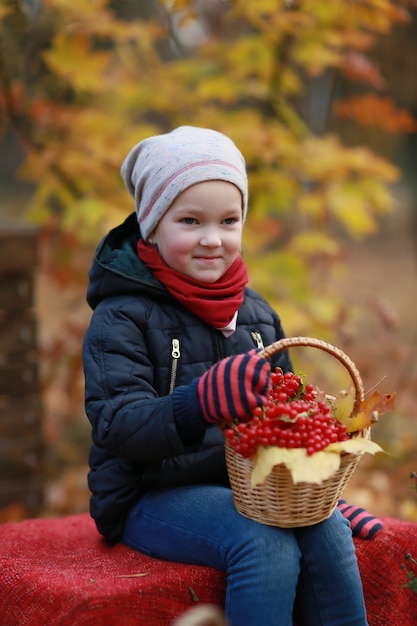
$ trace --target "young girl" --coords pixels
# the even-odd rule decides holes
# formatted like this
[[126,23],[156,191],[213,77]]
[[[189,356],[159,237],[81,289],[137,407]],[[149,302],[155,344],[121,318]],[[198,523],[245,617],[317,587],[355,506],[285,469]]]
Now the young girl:
[[226,616],[231,626],[291,626],[294,614],[298,624],[361,626],[367,624],[360,578],[349,524],[338,509],[324,522],[305,528],[283,529],[264,525],[241,516],[234,507],[225,464],[222,433],[217,425],[222,418],[247,420],[254,408],[265,401],[270,384],[271,368],[291,369],[288,353],[280,353],[268,361],[259,355],[259,348],[284,337],[279,317],[260,295],[247,287],[247,270],[240,254],[243,224],[247,213],[248,191],[244,158],[229,137],[209,129],[181,127],[167,134],[147,138],[132,149],[122,166],[122,176],[135,201],[136,213],[108,234],[98,247],[90,274],[87,300],[94,311],[83,347],[86,387],[86,411],[92,425],[93,443],[90,456],[91,513],[99,530],[109,542],[122,542],[153,557],[214,567],[227,573]]

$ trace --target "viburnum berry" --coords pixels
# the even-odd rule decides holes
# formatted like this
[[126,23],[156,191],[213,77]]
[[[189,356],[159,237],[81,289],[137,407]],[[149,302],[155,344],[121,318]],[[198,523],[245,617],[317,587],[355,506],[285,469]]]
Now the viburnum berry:
[[257,407],[253,413],[252,419],[245,423],[239,423],[236,428],[226,428],[225,433],[231,447],[238,453],[247,458],[254,455],[258,446],[275,446],[289,448],[305,448],[308,455],[321,451],[329,444],[349,439],[345,425],[341,424],[332,414],[330,404],[317,393],[310,383],[305,384],[300,376],[289,371],[284,373],[277,367],[272,374],[272,385],[267,403],[262,407]]

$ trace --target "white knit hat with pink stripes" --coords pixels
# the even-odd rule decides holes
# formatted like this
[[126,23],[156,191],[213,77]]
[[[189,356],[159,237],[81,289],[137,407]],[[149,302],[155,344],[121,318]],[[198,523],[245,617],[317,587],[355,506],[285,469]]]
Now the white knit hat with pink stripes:
[[209,129],[187,126],[181,126],[169,133],[153,136],[140,142],[130,151],[121,168],[121,174],[127,188],[135,200],[136,212],[143,239],[146,240],[174,201],[183,191],[197,183],[213,180],[220,180],[232,183],[241,191],[242,201],[243,221],[246,217],[248,201],[248,184],[245,163],[243,156],[231,139],[219,132]]

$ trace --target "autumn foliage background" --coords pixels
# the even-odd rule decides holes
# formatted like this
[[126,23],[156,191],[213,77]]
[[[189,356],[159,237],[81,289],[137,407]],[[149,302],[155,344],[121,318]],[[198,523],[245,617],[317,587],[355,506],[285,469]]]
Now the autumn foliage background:
[[[375,513],[417,520],[417,500],[409,475],[417,466],[417,443],[414,426],[417,396],[415,297],[417,236],[415,178],[417,94],[414,83],[417,54],[417,3],[411,0],[277,1],[164,1],[54,0],[0,1],[0,100],[1,224],[36,225],[40,234],[40,263],[37,272],[37,306],[43,411],[45,502],[42,514],[63,514],[87,510],[86,466],[90,434],[84,411],[80,345],[90,314],[85,301],[86,278],[95,246],[108,229],[122,221],[134,208],[119,175],[120,164],[131,147],[141,139],[184,123],[212,127],[231,135],[246,157],[250,183],[250,212],[246,227],[244,252],[253,286],[263,293],[279,313],[288,335],[311,335],[336,344],[353,358],[362,375],[366,391],[397,392],[397,408],[373,428],[373,438],[389,453],[362,461],[345,496]],[[349,384],[344,372],[325,355],[297,349],[292,358],[309,379],[331,393]],[[2,519],[26,515],[18,501],[2,512]]]

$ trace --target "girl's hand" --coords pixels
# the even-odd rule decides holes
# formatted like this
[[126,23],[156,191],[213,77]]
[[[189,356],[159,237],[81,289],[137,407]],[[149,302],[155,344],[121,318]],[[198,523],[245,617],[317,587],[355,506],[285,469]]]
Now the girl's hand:
[[210,423],[215,423],[224,419],[228,421],[235,419],[243,421],[248,420],[256,407],[266,402],[270,386],[271,368],[269,361],[258,354],[256,350],[223,359],[210,368],[198,381],[197,390],[199,400],[205,420]]

